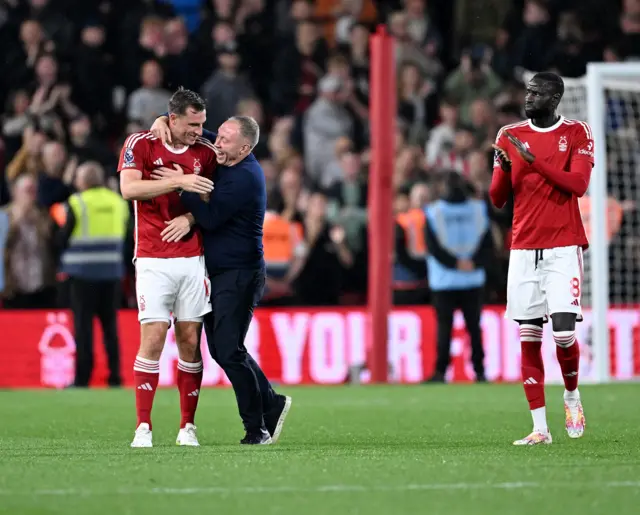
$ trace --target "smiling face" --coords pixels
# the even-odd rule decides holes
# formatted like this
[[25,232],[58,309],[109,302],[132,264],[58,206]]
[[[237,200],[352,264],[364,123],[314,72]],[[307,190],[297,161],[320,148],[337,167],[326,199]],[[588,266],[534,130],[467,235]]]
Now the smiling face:
[[172,138],[174,144],[180,144],[189,146],[195,144],[197,137],[201,136],[203,131],[203,125],[206,120],[206,110],[198,111],[192,107],[188,107],[184,115],[171,113],[170,118],[170,126]]
[[217,137],[214,145],[218,164],[223,165],[229,165],[237,161],[246,155],[247,151],[250,151],[250,143],[241,135],[240,124],[234,120],[228,120],[219,127]]

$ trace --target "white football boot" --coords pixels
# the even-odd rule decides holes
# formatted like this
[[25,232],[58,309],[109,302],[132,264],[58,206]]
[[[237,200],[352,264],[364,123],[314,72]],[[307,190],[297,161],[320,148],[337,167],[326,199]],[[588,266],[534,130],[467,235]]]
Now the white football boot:
[[176,445],[181,446],[200,446],[197,436],[196,431],[196,426],[190,423],[187,423],[184,428],[180,428],[176,441]]
[[152,432],[148,423],[141,423],[138,427],[135,432],[134,438],[131,444],[131,448],[148,448],[152,447]]

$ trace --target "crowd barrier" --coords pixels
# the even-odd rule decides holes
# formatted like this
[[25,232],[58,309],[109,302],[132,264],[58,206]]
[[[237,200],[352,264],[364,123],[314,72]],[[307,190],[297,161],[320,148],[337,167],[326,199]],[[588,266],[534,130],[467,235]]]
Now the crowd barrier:
[[[273,382],[280,384],[339,384],[354,376],[353,370],[366,360],[366,317],[362,308],[340,308],[316,309],[257,309],[246,339],[246,346]],[[0,388],[63,388],[73,382],[75,362],[75,347],[72,316],[68,311],[0,311]],[[435,361],[435,319],[432,307],[399,307],[390,314],[388,347],[392,383],[418,383],[431,375]],[[520,349],[517,324],[504,319],[504,307],[488,307],[483,312],[481,321],[484,340],[486,374],[489,381],[514,382],[520,381]],[[640,309],[610,309],[609,314],[611,379],[626,380],[640,377]],[[132,366],[139,344],[139,327],[136,310],[122,310],[118,317],[122,374],[125,385],[132,385]],[[469,361],[470,350],[462,316],[458,313],[455,318],[452,345],[452,363],[448,373],[449,380],[456,382],[471,381],[474,376]],[[577,337],[581,345],[581,382],[595,381],[598,356],[590,341],[591,313],[585,311],[585,322],[578,324]],[[160,386],[175,385],[177,353],[174,331],[170,328],[160,365]],[[546,324],[543,347],[547,382],[563,382],[556,362],[550,324]],[[96,320],[95,337],[95,368],[91,385],[100,386],[106,383],[107,372],[101,332]],[[209,356],[203,339],[204,373],[203,386],[229,385],[226,376]],[[368,380],[365,372],[356,376],[364,383]]]

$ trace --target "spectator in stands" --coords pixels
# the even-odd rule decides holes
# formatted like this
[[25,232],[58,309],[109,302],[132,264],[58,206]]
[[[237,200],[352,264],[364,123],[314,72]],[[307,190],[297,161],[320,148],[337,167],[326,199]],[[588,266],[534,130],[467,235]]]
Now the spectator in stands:
[[354,24],[351,30],[349,43],[347,51],[351,65],[351,74],[353,79],[355,94],[359,102],[366,106],[369,99],[369,78],[370,73],[369,54],[369,43],[370,31],[365,25],[359,24]]
[[61,12],[52,0],[29,0],[30,10],[29,16],[39,21],[48,38],[55,43],[56,51],[60,53],[68,53],[71,49],[73,44],[74,28],[72,23],[65,14]]
[[406,3],[406,11],[408,16],[407,31],[413,41],[421,47],[428,56],[432,57],[436,56],[440,53],[442,42],[442,37],[438,28],[432,21],[426,9],[426,0],[408,0]]
[[24,129],[22,140],[22,146],[14,156],[12,160],[7,166],[5,175],[8,182],[12,182],[20,176],[26,174],[36,176],[42,168],[42,162],[41,158],[42,152],[42,148],[47,139],[46,135],[31,124]]
[[24,89],[13,90],[8,98],[2,121],[2,135],[8,150],[13,156],[18,150],[22,142],[22,136],[24,131],[31,121],[31,117],[29,111],[30,98],[28,92]]
[[81,163],[85,161],[97,161],[102,165],[105,170],[115,170],[117,162],[115,155],[104,140],[96,138],[92,131],[92,126],[91,121],[88,116],[81,115],[70,122],[68,127],[69,131],[69,154],[77,156],[78,161]]
[[344,105],[345,100],[342,82],[336,76],[327,75],[319,82],[319,95],[305,114],[304,126],[305,167],[308,178],[320,185],[327,166],[326,149],[333,148],[337,140],[341,137],[353,137],[353,120]]
[[171,93],[162,87],[163,81],[163,71],[158,61],[154,60],[148,60],[142,66],[140,76],[142,86],[133,92],[129,98],[127,113],[129,121],[138,121],[144,126],[150,127],[158,116],[165,112],[167,108],[168,102],[171,97]]
[[551,21],[548,4],[542,0],[526,0],[522,16],[524,26],[513,42],[513,47],[511,51],[513,62],[528,70],[541,70],[547,66],[547,60],[555,40],[555,28]]
[[107,35],[104,27],[95,23],[89,23],[81,29],[80,43],[74,53],[73,61],[74,77],[74,96],[80,109],[92,118],[99,120],[104,125],[112,120],[113,108],[112,101],[115,84],[114,64],[110,55],[106,53],[106,41]]
[[233,115],[240,100],[253,96],[254,94],[250,84],[246,77],[240,73],[240,58],[238,54],[238,45],[234,42],[229,42],[217,47],[219,69],[206,81],[202,88],[202,94],[207,103],[207,120],[206,125],[214,131],[226,120]]
[[68,160],[65,146],[58,142],[52,141],[44,145],[42,153],[42,158],[43,168],[41,172],[38,176],[37,200],[39,206],[48,209],[56,203],[65,202],[73,191],[73,184],[78,163],[75,157]]
[[207,75],[208,67],[202,65],[189,39],[189,29],[182,18],[174,18],[166,22],[164,32],[166,51],[162,61],[165,74],[165,84],[172,90],[180,86],[194,90],[198,90]]
[[466,51],[461,58],[460,66],[447,77],[444,88],[445,94],[453,99],[460,107],[460,118],[463,123],[470,123],[470,107],[473,101],[479,98],[491,99],[497,95],[501,86],[501,82],[498,76],[492,71],[487,62],[488,56],[484,47],[478,46]]
[[309,21],[303,21],[296,26],[295,46],[289,43],[283,44],[274,61],[273,77],[271,90],[272,108],[275,115],[280,116],[304,113],[315,97],[317,84],[324,72],[326,58],[328,53],[326,41],[321,38],[316,24]]
[[438,157],[442,154],[448,152],[452,149],[455,138],[455,131],[458,124],[458,109],[456,104],[449,98],[444,98],[440,103],[439,109],[440,123],[431,130],[429,134],[425,150],[426,160],[426,165],[429,167],[434,166]]
[[22,174],[13,183],[11,192],[13,200],[4,209],[9,219],[9,226],[3,258],[4,262],[5,284],[3,295],[5,307],[14,309],[51,308],[55,306],[55,267],[56,255],[54,243],[54,225],[48,214],[37,206],[36,200],[37,190],[36,178],[30,174]]
[[405,62],[400,65],[398,76],[398,114],[408,128],[408,142],[414,144],[425,141],[427,133],[427,127],[432,125],[434,116],[432,107],[435,96],[434,83],[427,79],[418,66],[411,62]]
[[[316,191],[310,195],[306,212],[303,223],[304,238],[290,276],[298,303],[305,305],[338,305],[345,271],[351,268],[353,264],[353,256],[346,244],[346,234],[343,227],[337,226],[331,226],[327,220],[327,199],[323,193]],[[318,277],[322,277],[323,281],[318,281]]]
[[499,128],[496,124],[495,118],[495,114],[492,103],[487,99],[476,99],[471,105],[469,115],[470,121],[470,125],[473,129],[474,140],[480,148],[488,152],[492,151],[492,145],[495,139],[495,135]]

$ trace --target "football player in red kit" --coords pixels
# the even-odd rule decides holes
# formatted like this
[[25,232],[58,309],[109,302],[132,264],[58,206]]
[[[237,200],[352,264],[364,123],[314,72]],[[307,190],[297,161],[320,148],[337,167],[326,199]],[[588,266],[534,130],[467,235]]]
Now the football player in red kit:
[[[205,103],[197,94],[180,88],[169,101],[170,125],[173,143],[165,144],[147,131],[130,135],[124,143],[118,167],[122,196],[133,201],[135,218],[135,247],[136,289],[141,330],[140,347],[134,363],[136,395],[137,427],[131,447],[152,447],[151,411],[159,377],[159,363],[171,317],[175,318],[176,341],[178,348],[177,382],[180,395],[181,423],[176,442],[178,445],[199,446],[194,421],[202,379],[203,367],[198,344],[204,315],[211,311],[209,282],[204,261],[201,235],[198,229],[193,229],[178,242],[169,242],[163,238],[168,228],[167,221],[187,213],[179,197],[179,190],[208,194],[214,189],[210,178],[216,165],[216,156],[211,143],[201,137],[206,116]],[[184,171],[183,175],[157,180],[153,171],[164,167],[173,168],[177,165]]]
[[586,425],[578,387],[579,345],[575,338],[575,323],[581,320],[582,254],[588,244],[578,205],[578,198],[586,194],[594,161],[594,144],[590,127],[584,122],[566,119],[555,112],[564,92],[563,80],[554,73],[537,73],[527,85],[525,111],[528,120],[503,127],[497,135],[490,197],[496,207],[502,208],[512,191],[514,199],[513,231],[508,276],[506,316],[519,323],[522,354],[522,376],[525,393],[533,417],[533,431],[523,439],[515,441],[514,445],[550,444],[552,440],[546,417],[543,363],[541,349],[543,324],[550,315],[558,359],[565,385],[564,400],[566,429],[570,438],[581,438]]

